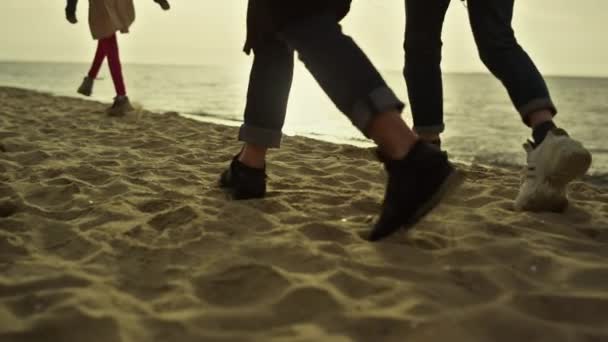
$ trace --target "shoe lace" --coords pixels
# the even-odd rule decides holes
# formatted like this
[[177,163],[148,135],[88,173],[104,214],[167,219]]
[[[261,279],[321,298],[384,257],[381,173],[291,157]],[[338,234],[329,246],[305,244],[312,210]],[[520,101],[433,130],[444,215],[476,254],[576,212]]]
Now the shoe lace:
[[527,154],[526,166],[522,169],[522,181],[526,179],[532,179],[536,178],[536,167],[535,163],[531,158],[531,153],[536,146],[536,145],[533,141],[529,140],[528,140],[526,144],[524,144],[524,149],[526,150]]

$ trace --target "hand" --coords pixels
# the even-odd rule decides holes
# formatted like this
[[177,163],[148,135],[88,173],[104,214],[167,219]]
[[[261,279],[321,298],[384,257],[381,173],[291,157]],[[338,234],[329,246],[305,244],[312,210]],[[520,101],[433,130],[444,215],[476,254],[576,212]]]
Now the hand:
[[158,4],[159,4],[162,9],[166,11],[170,9],[170,5],[167,0],[153,0]]
[[78,21],[76,15],[74,11],[71,11],[66,8],[66,13],[65,11],[66,19],[66,20],[72,24],[76,24]]

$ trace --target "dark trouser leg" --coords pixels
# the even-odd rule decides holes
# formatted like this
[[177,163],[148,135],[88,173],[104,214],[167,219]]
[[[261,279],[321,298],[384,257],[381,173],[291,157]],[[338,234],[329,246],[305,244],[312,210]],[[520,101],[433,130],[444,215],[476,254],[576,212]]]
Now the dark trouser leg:
[[280,147],[281,138],[293,76],[294,61],[293,50],[285,43],[277,39],[269,41],[254,49],[254,59],[250,75],[246,106],[244,117],[244,123],[240,129],[239,140],[248,143],[269,148],[276,148]]
[[387,86],[385,82],[370,61],[352,39],[344,34],[335,18],[330,15],[321,15],[305,19],[289,26],[279,35],[298,52],[300,58],[316,80],[333,102],[351,121],[362,132],[367,135],[367,128],[372,118],[379,113],[403,109],[403,104]]
[[406,81],[415,130],[421,134],[437,134],[443,132],[444,128],[443,115],[443,100],[442,77],[440,68],[442,43],[441,36],[443,23],[450,0],[405,0],[406,20],[405,40],[404,44],[405,56],[404,76]]
[[513,103],[519,112],[524,122],[528,125],[528,115],[546,109],[555,114],[557,111],[550,97],[545,81],[531,59],[517,42],[511,24],[514,5],[514,0],[469,0],[468,5],[470,21],[481,59],[487,67],[505,86]]

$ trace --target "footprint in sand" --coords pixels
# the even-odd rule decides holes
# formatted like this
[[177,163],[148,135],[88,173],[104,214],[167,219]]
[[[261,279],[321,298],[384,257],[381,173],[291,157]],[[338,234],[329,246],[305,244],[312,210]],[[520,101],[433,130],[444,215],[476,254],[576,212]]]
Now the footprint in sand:
[[0,201],[0,217],[1,217],[5,218],[13,215],[18,211],[18,207],[16,203],[10,200],[2,200],[4,201]]
[[198,217],[197,213],[189,206],[185,206],[178,209],[157,215],[147,222],[148,224],[154,228],[160,231],[179,227],[185,225],[189,223]]
[[164,211],[172,207],[176,202],[168,200],[162,199],[151,199],[153,200],[148,200],[134,205],[138,210],[144,213],[156,213]]
[[589,295],[585,296],[569,295],[558,293],[546,293],[542,294],[523,294],[514,296],[512,303],[519,311],[553,323],[566,323],[571,325],[575,324],[600,329],[605,329],[608,325],[608,316],[605,314],[608,309],[608,298]]
[[52,290],[60,290],[72,288],[82,288],[91,285],[91,281],[84,278],[65,274],[66,275],[52,276],[44,278],[39,278],[25,281],[15,282],[8,284],[0,283],[0,297],[9,297],[29,294]]
[[54,208],[65,205],[70,206],[76,194],[80,193],[80,188],[77,184],[62,185],[48,186],[39,185],[25,195],[25,199],[27,203],[46,208]]
[[346,271],[340,270],[330,275],[327,280],[331,284],[347,296],[354,299],[359,299],[379,294],[384,292],[390,290],[390,286],[383,285],[375,279],[367,279]]
[[13,263],[20,257],[28,255],[28,250],[24,245],[24,241],[20,238],[15,235],[10,235],[6,236],[4,235],[0,235],[0,264],[5,263]]
[[90,184],[98,186],[107,183],[112,176],[110,173],[103,170],[99,168],[88,165],[79,165],[81,166],[68,168],[65,171],[66,174],[69,174],[77,179]]
[[341,305],[331,292],[323,288],[308,286],[304,286],[293,289],[283,296],[274,306],[275,312],[280,319],[285,321],[285,323],[292,322],[298,322],[312,320],[316,318],[318,319],[322,316],[341,311]]
[[245,264],[243,265],[236,265],[223,269],[218,272],[205,274],[198,277],[193,280],[193,285],[196,291],[198,297],[213,305],[228,307],[239,307],[257,304],[273,300],[285,290],[290,284],[289,280],[281,273],[271,266],[258,264]]
[[39,164],[50,158],[49,154],[43,151],[30,151],[28,152],[17,153],[11,158],[15,161],[19,163],[24,166],[31,166]]
[[350,243],[354,241],[352,233],[346,232],[338,226],[333,225],[326,223],[321,222],[317,223],[313,223],[307,224],[297,229],[309,239],[315,241],[328,241],[337,242],[343,244]]

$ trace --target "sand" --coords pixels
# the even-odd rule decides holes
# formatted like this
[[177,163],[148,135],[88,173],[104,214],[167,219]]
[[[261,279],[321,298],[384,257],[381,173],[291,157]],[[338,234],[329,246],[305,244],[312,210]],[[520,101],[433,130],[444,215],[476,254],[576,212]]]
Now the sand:
[[364,239],[379,210],[385,176],[370,150],[338,145],[297,137],[285,139],[283,149],[271,153],[269,160],[269,194],[265,200],[234,202],[217,186],[218,176],[237,150],[236,128],[193,121],[170,113],[159,115],[142,110],[122,119],[104,116],[105,104],[10,88],[0,88],[0,341],[112,342],[117,341],[542,341],[608,341],[608,188],[582,182],[572,184],[570,208],[563,214],[514,212],[512,203],[520,180],[515,170],[475,165],[462,165],[468,180],[453,198],[417,225],[416,229],[373,245]]

